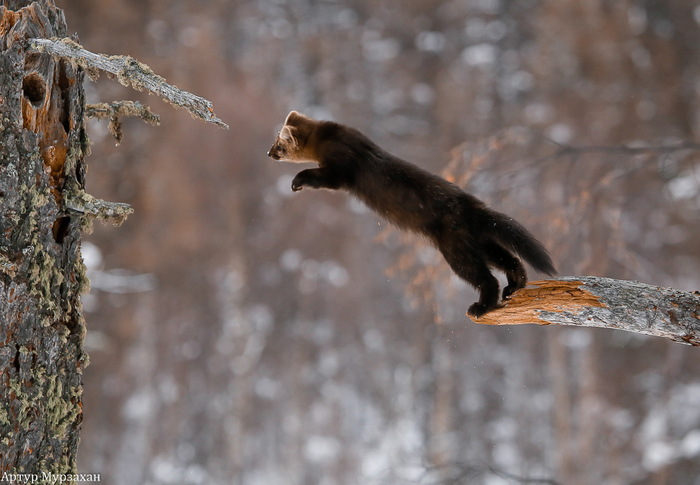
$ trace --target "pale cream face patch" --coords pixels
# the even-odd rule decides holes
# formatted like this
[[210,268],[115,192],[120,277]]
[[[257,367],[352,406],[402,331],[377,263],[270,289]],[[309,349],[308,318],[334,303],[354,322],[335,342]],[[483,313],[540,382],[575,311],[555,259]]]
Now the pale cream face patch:
[[295,163],[319,163],[312,159],[306,151],[299,146],[298,132],[299,128],[295,126],[295,121],[311,121],[307,118],[296,111],[291,111],[286,118],[285,122],[272,147],[268,152],[268,156],[279,161]]

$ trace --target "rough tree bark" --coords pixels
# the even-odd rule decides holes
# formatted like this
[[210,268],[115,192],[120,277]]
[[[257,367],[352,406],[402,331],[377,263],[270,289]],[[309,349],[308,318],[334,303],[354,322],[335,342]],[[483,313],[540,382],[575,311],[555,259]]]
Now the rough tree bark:
[[546,325],[555,324],[617,329],[666,338],[695,346],[700,346],[700,292],[693,293],[643,284],[638,282],[595,277],[564,277],[556,279],[530,282],[529,286],[514,293],[504,306],[475,320],[477,323],[495,325],[532,324]]
[[76,456],[82,412],[81,372],[88,361],[83,349],[85,329],[79,296],[85,289],[87,282],[79,250],[81,218],[64,209],[66,191],[80,192],[84,186],[84,157],[88,149],[84,123],[83,73],[66,62],[27,49],[27,39],[37,37],[66,37],[64,14],[49,0],[33,2],[11,1],[0,7],[0,207],[0,407],[0,472],[5,473],[42,473],[71,474],[76,472]]
[[[0,480],[55,483],[57,474],[74,481],[82,411],[82,370],[89,362],[82,346],[86,329],[79,295],[89,288],[80,252],[80,234],[95,218],[121,223],[131,211],[129,205],[98,200],[85,192],[85,157],[89,151],[89,141],[85,128],[85,116],[109,116],[119,137],[118,116],[138,116],[148,122],[157,122],[157,116],[136,103],[122,102],[86,109],[83,81],[86,71],[94,79],[99,68],[120,69],[119,80],[135,87],[153,90],[173,104],[187,109],[196,117],[226,128],[206,100],[177,89],[133,59],[88,53],[74,39],[66,39],[66,25],[63,13],[51,0],[2,0],[0,10]],[[18,479],[14,474],[29,474]]]

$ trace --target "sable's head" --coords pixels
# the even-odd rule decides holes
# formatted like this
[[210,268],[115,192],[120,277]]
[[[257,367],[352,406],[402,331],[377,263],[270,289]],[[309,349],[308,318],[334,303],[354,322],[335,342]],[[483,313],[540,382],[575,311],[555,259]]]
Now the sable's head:
[[312,147],[309,142],[314,129],[319,122],[292,110],[287,117],[283,126],[274,143],[267,154],[271,158],[279,161],[300,163],[317,161]]

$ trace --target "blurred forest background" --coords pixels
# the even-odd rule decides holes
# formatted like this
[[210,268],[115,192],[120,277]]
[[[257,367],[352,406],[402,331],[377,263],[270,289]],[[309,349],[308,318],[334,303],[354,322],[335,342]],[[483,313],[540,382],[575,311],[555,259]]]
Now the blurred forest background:
[[89,102],[138,99],[163,117],[160,128],[125,119],[123,144],[116,147],[104,121],[89,122],[93,143],[86,189],[99,198],[131,203],[136,211],[121,228],[97,225],[82,247],[93,289],[84,299],[91,363],[85,372],[84,421],[79,459],[81,472],[100,473],[106,484],[374,485],[463,483],[497,485],[539,478],[566,484],[700,484],[700,351],[679,344],[620,332],[574,328],[487,328],[472,323],[464,314],[477,295],[453,276],[436,252],[413,237],[398,234],[345,194],[308,190],[292,195],[289,182],[300,167],[275,163],[264,155],[290,109],[355,126],[392,152],[433,171],[446,174],[493,207],[519,219],[547,245],[561,274],[609,276],[686,290],[700,290],[700,134],[700,3],[694,0],[107,0],[58,0],[70,28],[89,51],[135,56],[179,87],[212,100],[217,114],[232,127],[229,133],[196,120],[153,97],[127,89],[106,77],[88,85]]

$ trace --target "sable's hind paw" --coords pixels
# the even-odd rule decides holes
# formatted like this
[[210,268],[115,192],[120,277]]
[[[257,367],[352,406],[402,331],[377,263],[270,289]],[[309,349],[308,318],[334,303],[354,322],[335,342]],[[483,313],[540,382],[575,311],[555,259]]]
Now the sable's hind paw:
[[468,310],[468,314],[474,317],[478,318],[484,315],[488,311],[484,305],[480,303],[475,303],[470,306]]
[[467,314],[473,317],[478,318],[489,312],[494,310],[498,308],[502,308],[504,305],[498,304],[492,307],[489,307],[486,305],[478,302],[471,305],[468,310]]
[[509,284],[503,289],[502,296],[503,300],[509,299],[514,293],[523,288],[527,287],[527,280],[521,281],[515,281]]

